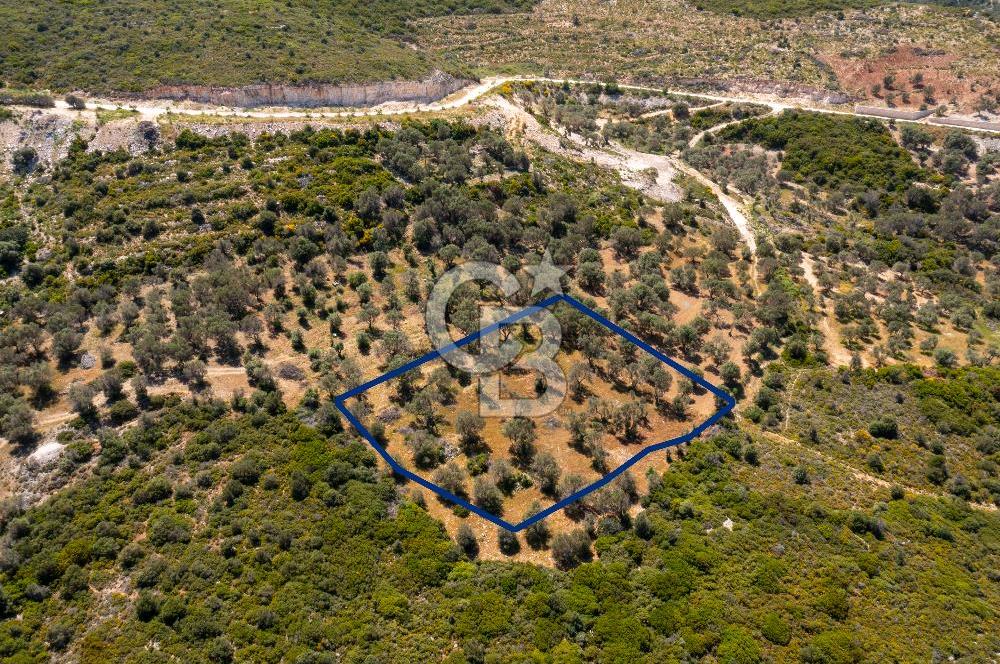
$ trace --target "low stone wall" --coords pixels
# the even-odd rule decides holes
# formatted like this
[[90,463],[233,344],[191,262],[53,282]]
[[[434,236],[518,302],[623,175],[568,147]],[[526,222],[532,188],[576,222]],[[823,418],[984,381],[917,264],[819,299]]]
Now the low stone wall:
[[393,101],[400,101],[425,103],[438,100],[462,88],[470,82],[440,72],[436,72],[422,81],[386,81],[361,84],[334,84],[318,83],[303,85],[263,84],[234,88],[217,87],[197,85],[172,85],[153,88],[142,95],[147,99],[157,99],[186,100],[217,105],[246,108],[268,106],[304,107],[310,108],[334,106],[357,107],[366,107]]
[[933,124],[991,131],[1000,131],[1000,123],[947,117],[935,117],[928,120]]
[[859,106],[855,106],[855,113],[902,120],[918,120],[930,115],[935,111],[931,110],[906,111],[881,107]]

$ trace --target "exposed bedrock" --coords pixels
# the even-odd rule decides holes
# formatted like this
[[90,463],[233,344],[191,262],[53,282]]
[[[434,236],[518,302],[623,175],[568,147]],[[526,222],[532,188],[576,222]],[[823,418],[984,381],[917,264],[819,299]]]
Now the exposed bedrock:
[[316,83],[301,85],[277,84],[259,84],[236,88],[195,85],[173,85],[161,86],[148,90],[143,96],[150,99],[187,100],[218,105],[248,108],[266,106],[311,107],[343,106],[356,107],[372,106],[393,101],[430,102],[440,99],[462,88],[470,82],[437,71],[422,81],[387,81],[359,84],[338,84]]

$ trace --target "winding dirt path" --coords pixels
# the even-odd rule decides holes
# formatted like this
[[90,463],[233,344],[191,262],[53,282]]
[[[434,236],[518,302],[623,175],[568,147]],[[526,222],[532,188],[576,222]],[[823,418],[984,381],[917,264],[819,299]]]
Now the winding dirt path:
[[580,136],[569,132],[548,130],[542,126],[536,118],[520,106],[503,97],[496,96],[485,99],[484,104],[497,110],[510,125],[523,132],[526,138],[551,152],[579,161],[588,162],[618,172],[624,184],[660,201],[675,202],[681,200],[682,192],[674,182],[678,169],[677,163],[669,157],[638,152],[615,143],[606,149],[589,146]]
[[[687,146],[692,148],[707,134],[713,134],[728,126],[740,123],[750,118],[736,118],[708,128],[698,133],[692,137]],[[773,108],[769,113],[753,117],[759,118],[774,114],[775,110]]]
[[745,197],[740,201],[723,191],[719,185],[683,161],[672,157],[639,152],[612,141],[607,147],[597,148],[588,145],[583,138],[562,129],[546,130],[533,115],[517,104],[499,95],[485,100],[484,104],[493,108],[501,115],[506,126],[523,132],[526,138],[549,151],[580,161],[588,161],[618,172],[624,184],[660,201],[673,202],[680,200],[682,193],[674,181],[678,172],[683,172],[710,189],[719,200],[750,252],[749,265],[749,278],[754,294],[758,293],[757,244],[751,223],[745,211],[751,208],[751,202]]
[[[502,97],[490,97],[483,103],[497,110],[510,122],[523,131],[527,138],[549,151],[576,159],[586,161],[615,170],[621,175],[623,183],[644,193],[657,200],[672,202],[680,200],[681,192],[678,186],[673,182],[678,172],[683,172],[710,189],[720,202],[752,254],[756,256],[757,246],[751,223],[744,210],[749,208],[749,201],[739,201],[722,190],[720,186],[700,172],[682,161],[672,157],[639,152],[612,141],[607,148],[596,148],[585,144],[582,138],[567,132],[554,133],[543,128],[536,118],[514,102]],[[563,141],[569,141],[573,148],[568,150]],[[655,179],[648,174],[650,170],[655,171]]]
[[[838,468],[848,473],[856,480],[874,486],[888,489],[895,485],[901,486],[908,494],[940,499],[945,499],[949,496],[931,491],[888,481],[859,469],[846,462],[780,434],[764,430],[748,421],[744,418],[740,417],[741,426],[755,433],[780,446],[793,448],[800,451],[806,451],[830,465]],[[967,501],[967,505],[974,509],[987,512],[996,512],[998,507],[992,504]]]
[[723,206],[745,242],[755,256],[757,249],[756,240],[751,223],[744,210],[751,208],[748,199],[738,200],[723,191],[719,185],[696,169],[681,161],[677,161],[677,168],[710,189]]
[[831,323],[830,316],[826,306],[822,301],[819,282],[815,272],[815,263],[813,258],[810,254],[802,252],[802,266],[805,279],[813,290],[819,315],[818,327],[824,338],[824,347],[834,365],[839,366],[849,366],[851,359],[851,353],[841,344],[839,335]]
[[36,420],[36,426],[43,430],[47,430],[65,422],[72,420],[76,417],[76,413],[66,411],[49,414]]
[[[672,114],[674,109],[671,107],[648,112],[640,115],[640,119],[647,119],[663,115]],[[722,105],[726,102],[715,102],[707,105],[693,107],[689,107],[688,111],[692,113]]]

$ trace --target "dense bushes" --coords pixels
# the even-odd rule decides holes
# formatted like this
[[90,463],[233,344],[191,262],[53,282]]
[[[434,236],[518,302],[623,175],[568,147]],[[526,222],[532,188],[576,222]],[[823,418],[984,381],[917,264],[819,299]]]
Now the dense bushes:
[[[484,12],[497,13],[531,7],[531,0],[418,0],[360,3],[344,0],[321,6],[298,5],[261,9],[255,21],[245,21],[239,4],[230,0],[212,8],[187,0],[166,10],[150,1],[104,11],[85,7],[73,12],[56,4],[7,6],[1,27],[12,43],[23,44],[23,51],[12,52],[0,70],[3,79],[32,87],[101,92],[141,92],[164,84],[191,83],[213,86],[242,86],[264,82],[296,84],[308,81],[363,82],[398,79],[415,80],[427,75],[439,59],[408,49],[400,40],[412,38],[413,30],[407,21],[424,17]],[[278,38],[274,26],[296,36],[294,46]],[[128,27],[143,21],[148,29],[137,34]],[[133,64],[145,59],[144,67]],[[349,41],[335,36],[350,35]],[[76,59],[70,54],[87,54]]]
[[[925,650],[923,638],[896,640],[912,623],[887,629],[875,617],[885,611],[873,582],[895,584],[917,575],[902,591],[905,601],[915,601],[927,575],[941,572],[907,563],[906,557],[933,554],[953,560],[954,589],[980,577],[958,562],[991,556],[969,534],[975,520],[976,538],[996,537],[992,517],[972,515],[929,501],[896,500],[880,512],[840,512],[784,495],[779,487],[761,495],[737,477],[762,471],[742,464],[743,437],[735,432],[695,444],[654,487],[634,530],[624,529],[597,538],[600,561],[590,562],[590,538],[583,528],[556,535],[549,543],[562,572],[520,565],[465,562],[478,554],[475,538],[466,527],[454,546],[423,510],[403,499],[391,479],[370,474],[374,459],[369,449],[344,434],[329,440],[287,415],[270,418],[208,416],[210,408],[181,410],[147,434],[154,439],[177,435],[176,425],[220,443],[222,462],[155,461],[152,478],[122,466],[29,511],[15,541],[4,538],[21,559],[1,573],[0,610],[21,612],[24,622],[7,621],[0,630],[0,652],[34,662],[63,647],[93,659],[109,647],[127,652],[156,637],[162,651],[185,660],[208,658],[298,658],[310,652],[364,652],[392,661],[411,661],[422,652],[435,652],[441,640],[455,641],[460,652],[475,653],[488,641],[491,652],[513,654],[536,648],[547,656],[573,655],[601,661],[644,661],[712,655],[721,662],[748,662],[799,654],[807,661],[857,661],[861,648],[890,657]],[[85,618],[101,608],[96,594],[109,575],[123,575],[139,594],[124,605],[117,623],[102,628],[100,643],[86,636]],[[206,500],[216,489],[214,481],[177,484],[178,472],[240,477],[247,483],[235,502]],[[960,602],[939,629],[959,639],[989,613],[968,614]],[[738,523],[732,532],[707,533],[703,525],[726,514]],[[312,490],[295,498],[281,486],[300,476]],[[521,547],[518,537],[501,530],[501,549],[511,553]],[[747,549],[783,551],[747,566]],[[105,538],[122,547],[115,562],[101,553]],[[839,524],[866,541],[827,537]],[[891,555],[897,537],[908,540],[907,556]],[[927,540],[946,542],[945,534],[963,546],[939,550]],[[124,486],[133,485],[140,500],[120,501]],[[996,589],[982,585],[988,601]],[[42,603],[48,587],[58,592]]]
[[898,426],[895,420],[891,418],[882,418],[873,422],[869,427],[869,433],[876,438],[883,438],[892,439],[898,437]]
[[45,93],[29,91],[5,90],[0,90],[0,106],[13,105],[18,105],[29,106],[39,108],[51,108],[55,105],[53,98]]
[[944,378],[921,380],[914,383],[914,390],[918,397],[921,410],[927,417],[938,425],[967,436],[987,425],[1000,426],[1000,392],[997,387],[1000,383],[1000,367],[969,367],[954,371]]
[[913,162],[908,153],[900,147],[882,124],[873,120],[791,111],[787,111],[780,116],[748,120],[719,131],[719,139],[724,141],[758,143],[771,150],[782,151],[782,171],[798,182],[812,182],[822,187],[836,189],[845,184],[860,191],[867,189],[902,193],[914,180],[923,178],[924,174]]

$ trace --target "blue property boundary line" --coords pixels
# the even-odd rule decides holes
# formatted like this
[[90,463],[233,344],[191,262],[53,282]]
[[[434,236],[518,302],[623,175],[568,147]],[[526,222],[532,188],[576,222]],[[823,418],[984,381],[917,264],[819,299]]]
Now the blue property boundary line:
[[[736,400],[729,394],[569,295],[557,293],[502,320],[481,329],[457,341],[437,349],[342,394],[335,398],[334,403],[338,409],[396,473],[432,491],[446,499],[511,532],[519,532],[606,485],[652,452],[670,448],[694,439],[735,408]],[[724,406],[710,417],[686,434],[645,447],[618,467],[591,484],[562,499],[540,512],[515,524],[490,513],[400,465],[346,406],[347,400],[357,396],[404,373],[474,342],[506,325],[514,323],[560,301],[564,302],[601,325],[629,341],[710,392],[724,402]]]

